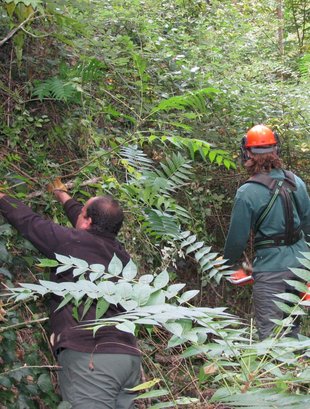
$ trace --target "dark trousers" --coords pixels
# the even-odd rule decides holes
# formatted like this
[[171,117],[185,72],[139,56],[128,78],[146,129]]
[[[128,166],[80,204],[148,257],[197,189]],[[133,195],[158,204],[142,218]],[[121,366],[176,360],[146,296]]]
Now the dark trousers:
[[140,357],[126,354],[103,354],[99,353],[91,354],[65,349],[58,356],[58,363],[62,367],[59,372],[59,384],[63,400],[70,403],[72,409],[134,409],[134,404],[133,399],[136,395],[127,390],[139,384],[140,380],[140,371],[141,363]]
[[[286,292],[293,293],[296,291],[283,280],[296,280],[297,278],[293,273],[289,271],[284,272],[272,272],[254,273],[253,299],[254,299],[255,316],[256,324],[260,341],[272,335],[274,328],[278,325],[271,321],[271,319],[283,320],[286,317],[284,313],[273,301],[284,302],[284,301],[275,295]],[[296,337],[299,330],[299,317],[295,317],[293,325],[288,336]]]

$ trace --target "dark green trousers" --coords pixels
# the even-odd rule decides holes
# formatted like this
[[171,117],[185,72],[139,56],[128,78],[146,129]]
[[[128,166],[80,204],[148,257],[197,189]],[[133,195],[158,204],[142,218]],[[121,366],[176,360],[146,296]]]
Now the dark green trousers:
[[[272,335],[274,329],[277,325],[270,320],[273,319],[283,320],[285,316],[284,312],[276,305],[274,301],[285,302],[276,296],[276,294],[285,293],[295,293],[295,290],[284,281],[287,280],[297,280],[296,275],[289,271],[285,271],[283,272],[270,272],[254,273],[253,299],[254,303],[256,324],[258,331],[259,339],[262,340]],[[296,337],[298,335],[300,318],[296,316],[293,325],[288,336]]]
[[133,399],[136,395],[129,392],[125,389],[135,387],[140,381],[140,357],[126,354],[105,354],[97,353],[93,354],[64,349],[58,356],[58,363],[62,367],[59,372],[59,384],[63,400],[68,401],[71,405],[72,409],[134,409],[134,404]]

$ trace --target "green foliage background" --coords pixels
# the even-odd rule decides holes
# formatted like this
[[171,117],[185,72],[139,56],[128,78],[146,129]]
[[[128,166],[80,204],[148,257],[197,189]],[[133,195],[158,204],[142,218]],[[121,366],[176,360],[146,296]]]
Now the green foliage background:
[[[309,26],[310,5],[304,0],[222,1],[178,0],[158,1],[119,0],[101,1],[72,0],[68,1],[6,0],[0,2],[0,114],[0,176],[8,191],[24,200],[35,209],[61,223],[67,223],[59,206],[46,192],[47,183],[58,175],[71,185],[73,194],[81,200],[108,191],[118,198],[126,210],[127,220],[122,239],[143,273],[157,273],[168,267],[171,278],[181,277],[193,288],[203,289],[200,301],[203,305],[226,306],[247,319],[252,316],[249,289],[231,289],[221,278],[223,272],[214,260],[222,253],[234,192],[246,177],[238,164],[238,151],[241,138],[249,127],[257,123],[266,123],[278,131],[282,142],[282,156],[288,167],[309,182],[310,95],[309,90],[310,57]],[[1,332],[2,391],[7,407],[16,408],[56,407],[55,380],[43,366],[56,364],[46,346],[45,324],[39,327],[46,314],[41,304],[26,304],[17,309],[14,305],[4,306],[4,325],[11,328]],[[0,227],[0,271],[5,285],[42,278],[43,272],[35,266],[36,251],[3,221]],[[18,370],[25,363],[38,368]],[[30,329],[25,323],[35,321]],[[304,327],[305,336],[308,331],[307,321]]]

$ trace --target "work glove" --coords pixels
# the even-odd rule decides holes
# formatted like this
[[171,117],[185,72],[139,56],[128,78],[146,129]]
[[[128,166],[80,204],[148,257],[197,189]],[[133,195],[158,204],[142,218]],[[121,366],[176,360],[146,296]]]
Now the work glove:
[[242,268],[245,272],[247,274],[252,275],[253,271],[253,269],[251,265],[247,262],[243,262],[242,264]]
[[55,179],[50,183],[49,183],[47,188],[48,192],[61,191],[66,192],[68,191],[66,186],[62,182],[60,178],[58,177]]

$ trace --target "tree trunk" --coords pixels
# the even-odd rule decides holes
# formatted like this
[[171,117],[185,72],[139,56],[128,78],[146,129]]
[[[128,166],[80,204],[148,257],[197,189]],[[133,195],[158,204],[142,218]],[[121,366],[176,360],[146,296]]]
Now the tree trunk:
[[283,0],[278,0],[277,3],[277,8],[278,28],[278,46],[280,55],[283,56],[284,54],[284,21],[283,4]]

